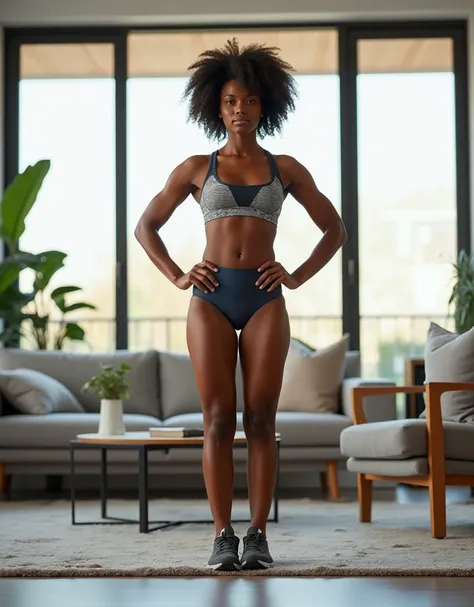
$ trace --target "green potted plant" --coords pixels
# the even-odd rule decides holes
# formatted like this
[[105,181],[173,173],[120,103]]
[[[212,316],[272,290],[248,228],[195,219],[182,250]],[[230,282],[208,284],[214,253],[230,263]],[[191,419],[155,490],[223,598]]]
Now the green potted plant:
[[451,294],[449,300],[449,306],[452,306],[456,332],[460,334],[466,332],[474,326],[474,257],[468,254],[465,250],[461,250],[458,256],[456,263],[453,264],[454,274],[453,278],[454,282]]
[[82,387],[82,391],[86,392],[88,391],[97,394],[101,400],[99,427],[98,434],[103,436],[120,435],[125,434],[125,428],[123,416],[123,399],[129,398],[130,384],[127,374],[131,367],[122,361],[118,369],[112,365],[101,364],[102,371],[97,375],[88,380]]
[[[85,330],[76,323],[66,320],[65,315],[79,309],[96,309],[92,304],[82,302],[70,304],[66,302],[65,295],[82,290],[76,286],[64,286],[56,288],[48,295],[49,284],[55,273],[63,267],[66,254],[60,251],[50,250],[35,255],[18,249],[18,244],[26,228],[25,221],[35,202],[50,168],[50,160],[40,160],[17,175],[10,185],[6,188],[0,203],[0,237],[8,246],[8,253],[0,262],[0,318],[5,323],[0,335],[0,340],[6,347],[17,346],[20,338],[26,338],[36,349],[46,349],[50,347],[61,350],[66,339],[81,341],[85,339]],[[20,274],[25,268],[34,272],[32,288],[29,292],[20,291],[19,280]],[[60,319],[54,322],[51,317],[55,308],[60,314]]]

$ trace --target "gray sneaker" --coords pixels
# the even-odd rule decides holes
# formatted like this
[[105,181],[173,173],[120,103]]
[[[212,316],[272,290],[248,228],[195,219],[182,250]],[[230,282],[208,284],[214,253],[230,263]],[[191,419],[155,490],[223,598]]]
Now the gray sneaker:
[[250,527],[247,532],[247,534],[243,539],[243,553],[241,559],[243,569],[265,569],[271,567],[273,563],[273,560],[269,550],[267,539],[261,530],[254,527]]
[[208,563],[209,567],[217,571],[233,571],[242,569],[238,553],[239,541],[232,527],[227,527],[215,538],[213,551]]

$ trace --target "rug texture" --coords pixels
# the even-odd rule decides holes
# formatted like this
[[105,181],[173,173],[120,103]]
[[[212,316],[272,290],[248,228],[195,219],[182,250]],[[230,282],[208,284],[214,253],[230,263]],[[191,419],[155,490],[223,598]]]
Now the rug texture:
[[[229,575],[303,576],[474,576],[474,501],[447,506],[448,536],[442,540],[431,539],[429,523],[429,508],[427,504],[406,505],[386,501],[374,502],[372,524],[358,523],[358,510],[356,501],[317,501],[307,500],[280,500],[280,523],[269,523],[267,533],[275,565],[271,570],[252,572],[236,572]],[[212,524],[188,524],[140,535],[137,525],[109,525],[71,526],[70,504],[66,501],[0,502],[0,577],[197,576],[230,574],[213,572],[205,567],[212,547],[214,529]],[[200,500],[152,500],[150,504],[150,520],[187,519],[207,519],[210,515],[207,502]],[[139,511],[135,501],[110,500],[108,515],[136,518]],[[77,503],[77,521],[98,520],[100,510],[98,500]],[[246,518],[249,512],[245,502],[236,500],[233,513],[234,518]],[[248,525],[243,522],[234,525],[237,534],[242,538]]]

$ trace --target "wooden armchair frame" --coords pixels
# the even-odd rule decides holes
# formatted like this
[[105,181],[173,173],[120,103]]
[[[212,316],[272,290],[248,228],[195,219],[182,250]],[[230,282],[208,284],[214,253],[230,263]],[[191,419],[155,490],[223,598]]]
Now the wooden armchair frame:
[[371,396],[402,393],[411,394],[426,393],[427,455],[428,463],[428,473],[424,475],[407,477],[390,476],[358,473],[357,477],[360,522],[371,523],[372,489],[372,481],[377,480],[396,482],[417,486],[425,486],[429,488],[431,532],[433,538],[441,539],[446,537],[446,486],[474,486],[474,475],[446,475],[445,462],[444,440],[441,411],[441,395],[446,392],[462,390],[474,391],[474,383],[438,382],[429,382],[422,386],[362,386],[353,388],[352,397],[353,420],[355,425],[367,423],[363,407],[363,399]]

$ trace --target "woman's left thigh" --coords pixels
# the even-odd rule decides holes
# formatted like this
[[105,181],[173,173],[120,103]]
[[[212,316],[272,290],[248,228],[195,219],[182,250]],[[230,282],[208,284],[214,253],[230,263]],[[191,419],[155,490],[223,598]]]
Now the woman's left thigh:
[[258,409],[271,409],[275,414],[281,389],[284,368],[290,341],[290,325],[284,297],[282,296],[264,305],[251,317],[241,332],[239,342],[239,351],[243,380],[245,409],[254,411]]

